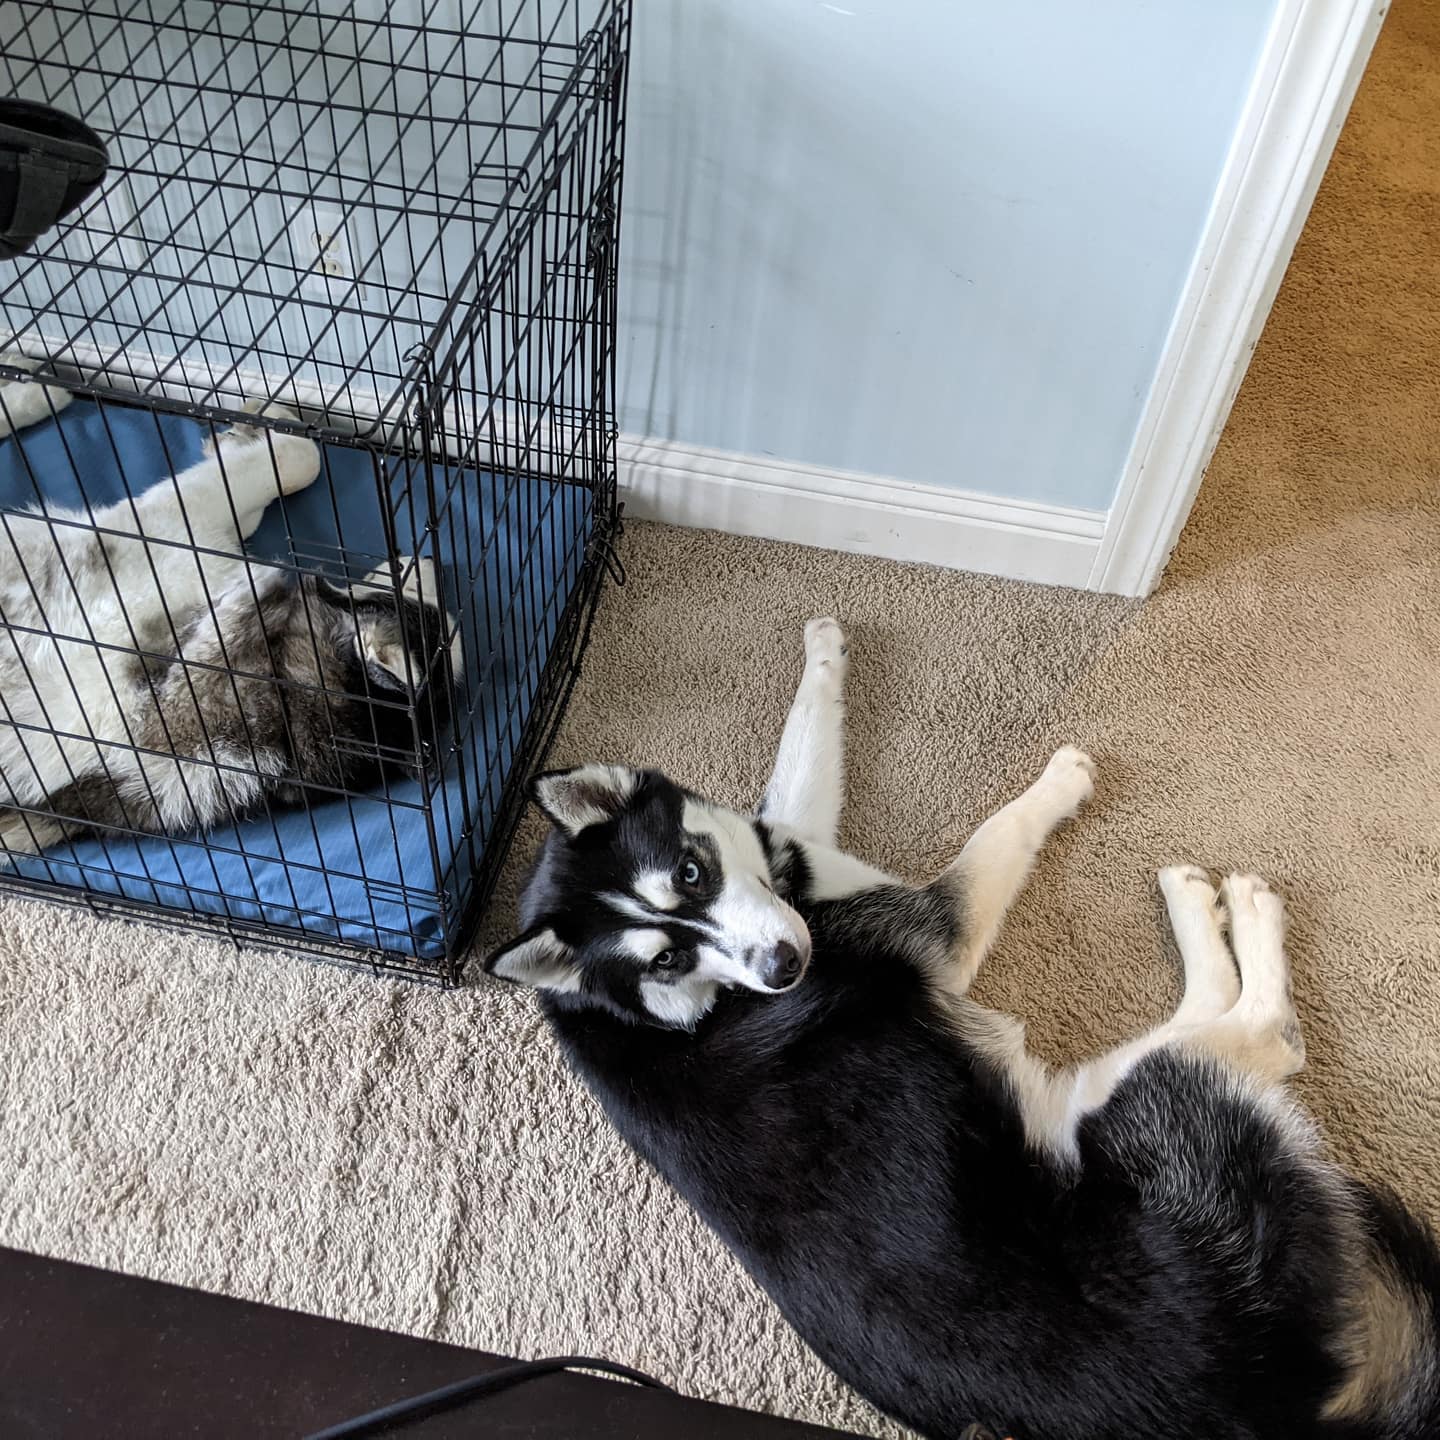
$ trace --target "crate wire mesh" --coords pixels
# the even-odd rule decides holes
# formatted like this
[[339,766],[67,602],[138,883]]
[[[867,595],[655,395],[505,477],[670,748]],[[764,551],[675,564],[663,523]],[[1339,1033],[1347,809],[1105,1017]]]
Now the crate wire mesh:
[[[453,724],[436,710],[434,687],[409,700],[408,742],[381,754],[380,731],[330,737],[389,764],[365,790],[318,781],[292,753],[289,795],[207,833],[141,838],[138,825],[92,823],[92,811],[66,816],[83,835],[39,854],[0,855],[0,885],[27,893],[446,981],[453,980],[523,804],[523,781],[546,747],[577,669],[616,527],[614,391],[615,283],[630,0],[83,0],[11,0],[0,14],[0,59],[8,92],[81,116],[106,139],[112,171],[85,209],[0,273],[0,348],[29,357],[26,365],[0,363],[0,381],[61,386],[75,401],[0,444],[0,541],[36,503],[80,509],[47,522],[113,539],[116,508],[200,459],[202,445],[236,423],[254,427],[273,456],[289,434],[320,444],[321,476],[303,495],[278,498],[247,548],[251,568],[404,594],[440,590],[450,620],[419,664],[459,662]],[[143,668],[193,662],[131,631],[117,643],[88,626],[63,648],[123,650]],[[151,566],[192,565],[204,550],[191,527],[180,540],[146,540]],[[142,748],[130,732],[104,747],[114,763]],[[224,764],[207,736],[187,771]],[[0,641],[19,645],[23,628],[0,614]],[[44,731],[0,710],[0,729]],[[254,414],[264,401],[293,411]]]

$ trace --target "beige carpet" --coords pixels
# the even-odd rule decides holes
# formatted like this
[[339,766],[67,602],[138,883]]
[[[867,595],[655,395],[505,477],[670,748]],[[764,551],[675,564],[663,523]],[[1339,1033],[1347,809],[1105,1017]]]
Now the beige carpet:
[[[1391,1176],[1419,1208],[1440,1219],[1440,552],[1436,185],[1440,172],[1440,11],[1422,0],[1398,3],[1196,512],[1162,591],[1144,606],[699,534],[637,527],[626,543],[632,586],[609,597],[557,756],[654,761],[728,800],[757,793],[797,670],[802,621],[833,610],[854,636],[852,846],[907,875],[926,875],[1065,738],[1094,749],[1103,777],[1094,808],[1053,846],[980,984],[985,996],[1028,1017],[1035,1041],[1056,1056],[1076,1054],[1159,1018],[1177,990],[1152,872],[1174,858],[1260,868],[1290,899],[1294,966],[1312,1062],[1299,1083],[1345,1158],[1366,1173]],[[823,1371],[710,1237],[612,1138],[589,1100],[564,1074],[526,996],[488,985],[442,995],[15,903],[0,906],[0,1242],[514,1353],[590,1350],[652,1370],[692,1392],[885,1434],[882,1424]]]

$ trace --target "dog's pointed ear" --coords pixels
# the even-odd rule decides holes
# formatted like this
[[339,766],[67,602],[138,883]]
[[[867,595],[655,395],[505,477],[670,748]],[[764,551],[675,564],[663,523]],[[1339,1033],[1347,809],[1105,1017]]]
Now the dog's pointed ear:
[[490,956],[485,963],[486,972],[513,983],[557,991],[572,991],[580,986],[580,972],[573,960],[573,953],[549,927],[526,933]]
[[531,788],[532,797],[554,825],[572,839],[587,827],[610,820],[620,813],[639,788],[640,776],[636,771],[623,766],[592,764],[569,770],[550,772],[536,776]]

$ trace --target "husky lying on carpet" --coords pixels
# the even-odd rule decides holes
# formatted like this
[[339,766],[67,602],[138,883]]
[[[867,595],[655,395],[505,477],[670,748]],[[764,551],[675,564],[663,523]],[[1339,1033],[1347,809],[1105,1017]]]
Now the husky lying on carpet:
[[985,823],[937,881],[912,888],[833,848],[841,803],[843,637],[832,620],[807,627],[807,664],[758,819],[704,801],[657,773],[596,764],[538,778],[534,795],[553,825],[522,901],[523,934],[489,960],[493,974],[534,986],[563,1049],[626,1140],[695,1206],[822,1358],[871,1402],[928,1436],[951,1439],[977,1418],[1023,1440],[1440,1436],[1440,1257],[1430,1236],[1393,1198],[1351,1180],[1325,1158],[1318,1135],[1283,1089],[1304,1058],[1282,945],[1282,901],[1254,876],[1230,875],[1218,896],[1201,870],[1181,865],[1159,875],[1186,972],[1183,1000],[1169,1022],[1095,1060],[1057,1073],[1026,1052],[1021,1025],[970,1000],[966,992],[1048,833],[1091,795],[1093,765],[1080,751],[1063,748],[1026,792]]
[[[241,550],[273,500],[308,488],[321,472],[320,449],[304,436],[241,426],[222,433],[206,459],[134,498],[95,511],[40,510],[0,514],[0,802],[0,867],[9,853],[30,853],[92,829],[179,833],[234,822],[267,803],[303,803],[307,785],[356,791],[378,781],[387,758],[415,750],[410,707],[432,733],[447,724],[451,706],[437,644],[448,628],[434,567],[412,566],[404,599],[397,605],[387,566],[350,588],[242,559]],[[48,417],[73,397],[64,389],[16,380],[0,388],[0,436]],[[5,363],[33,369],[33,363],[9,354]],[[272,405],[266,413],[294,420],[294,414]],[[450,657],[458,675],[459,644]]]

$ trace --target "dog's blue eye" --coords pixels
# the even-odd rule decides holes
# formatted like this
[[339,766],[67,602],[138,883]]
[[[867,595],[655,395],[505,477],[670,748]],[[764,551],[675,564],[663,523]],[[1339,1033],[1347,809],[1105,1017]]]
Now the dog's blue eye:
[[703,873],[698,863],[692,858],[682,864],[678,873],[679,884],[687,888],[694,888],[700,885],[703,877]]
[[662,953],[654,959],[653,964],[658,969],[669,969],[675,967],[680,961],[682,957],[681,952],[677,950],[669,950]]

